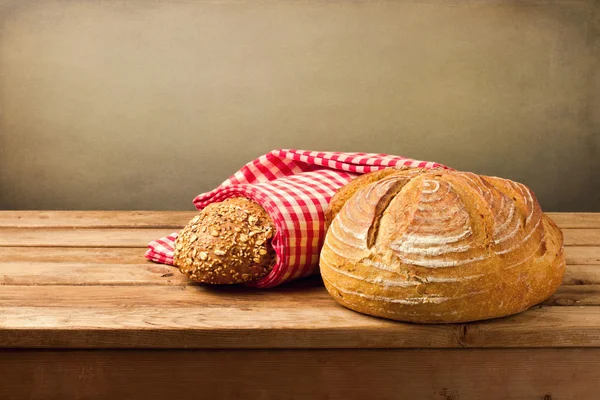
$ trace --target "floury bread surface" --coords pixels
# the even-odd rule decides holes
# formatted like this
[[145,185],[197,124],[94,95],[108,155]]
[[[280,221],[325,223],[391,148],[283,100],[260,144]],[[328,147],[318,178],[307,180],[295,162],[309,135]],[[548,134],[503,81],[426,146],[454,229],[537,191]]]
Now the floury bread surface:
[[504,179],[448,170],[403,170],[379,175],[374,182],[366,176],[351,190],[355,193],[350,197],[342,191],[331,200],[334,207],[328,216],[331,221],[320,257],[321,273],[328,291],[342,305],[359,312],[391,319],[423,323],[462,322],[499,317],[520,312],[548,298],[561,283],[565,267],[562,233],[548,216],[542,213],[534,194],[525,185]]

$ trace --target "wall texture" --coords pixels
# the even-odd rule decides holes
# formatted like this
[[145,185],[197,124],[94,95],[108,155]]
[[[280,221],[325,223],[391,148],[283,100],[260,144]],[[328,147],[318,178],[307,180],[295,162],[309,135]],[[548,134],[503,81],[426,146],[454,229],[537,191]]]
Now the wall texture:
[[231,1],[112,1],[0,0],[0,209],[192,209],[191,200],[196,194],[213,188],[244,163],[273,148],[383,152],[442,162],[455,168],[512,178],[533,187],[546,211],[600,211],[600,1],[586,1],[267,1],[253,0]]

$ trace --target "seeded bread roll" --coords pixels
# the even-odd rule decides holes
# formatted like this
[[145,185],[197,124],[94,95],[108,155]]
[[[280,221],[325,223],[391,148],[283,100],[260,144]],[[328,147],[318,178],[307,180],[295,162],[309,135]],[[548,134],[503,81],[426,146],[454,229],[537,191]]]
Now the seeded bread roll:
[[245,198],[233,198],[217,203],[212,203],[202,210],[179,234],[175,242],[174,263],[182,273],[197,282],[213,284],[238,284],[257,280],[268,274],[272,269],[276,261],[276,254],[271,245],[271,239],[275,232],[275,226],[265,210],[258,204]]

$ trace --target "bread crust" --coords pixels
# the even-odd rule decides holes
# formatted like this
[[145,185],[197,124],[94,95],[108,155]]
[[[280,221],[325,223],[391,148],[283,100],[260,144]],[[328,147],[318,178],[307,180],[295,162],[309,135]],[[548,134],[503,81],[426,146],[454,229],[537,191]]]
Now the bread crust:
[[255,281],[267,275],[272,269],[276,261],[276,254],[270,242],[275,232],[275,225],[264,209],[258,204],[246,198],[232,198],[224,201],[208,205],[180,232],[175,242],[174,256],[173,261],[180,271],[196,282],[215,284],[234,284]]
[[362,313],[398,320],[423,323],[464,322],[505,316],[520,312],[548,298],[561,284],[565,266],[562,233],[542,211],[533,193],[524,185],[508,180],[455,171],[437,170],[409,174],[405,171],[385,174],[380,178],[362,185],[342,206],[327,233],[320,260],[321,273],[328,291],[340,304]]
[[387,168],[360,175],[338,190],[332,198],[325,212],[325,228],[327,230],[333,220],[346,202],[348,200],[360,189],[369,184],[380,180],[390,175],[400,172],[407,174],[411,176],[430,171],[440,169],[442,168],[429,169],[419,168],[403,167]]

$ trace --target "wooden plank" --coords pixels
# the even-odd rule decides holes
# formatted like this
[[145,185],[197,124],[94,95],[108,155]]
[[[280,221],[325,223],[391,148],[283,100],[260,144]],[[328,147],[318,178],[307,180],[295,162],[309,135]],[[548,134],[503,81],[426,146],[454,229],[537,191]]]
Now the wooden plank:
[[[218,349],[223,348],[404,348],[435,348],[462,347],[458,341],[460,325],[414,325],[385,321],[355,313],[336,305],[330,307],[308,308],[302,306],[273,308],[272,304],[256,304],[246,307],[235,304],[228,306],[216,306],[197,303],[177,306],[128,306],[48,307],[0,306],[0,348],[155,348],[159,349],[190,348]],[[590,346],[598,342],[592,337],[587,340],[580,340],[579,346]]]
[[196,215],[198,211],[0,211],[0,227],[59,228],[73,228],[77,227],[96,228],[175,228],[180,229],[184,226]]
[[17,247],[0,247],[0,281],[0,285],[183,285],[195,284],[179,272],[177,268],[148,261],[144,257],[144,249],[136,248],[113,248],[33,247],[29,248]]
[[148,261],[144,258],[145,249],[135,248],[96,248],[58,247],[31,247],[27,248],[19,247],[0,247],[0,260],[4,261],[21,262],[29,263],[33,262],[48,263],[58,263],[63,262],[67,263],[116,264],[140,264]]
[[139,264],[117,264],[64,262],[58,263],[23,262],[3,262],[0,266],[0,285],[136,285],[140,286],[147,285],[184,285],[192,284],[194,283],[181,273],[174,267],[148,262],[143,262]]
[[[28,261],[4,261],[0,268],[0,285],[186,285],[195,284],[173,267],[149,262],[144,260],[140,254],[133,254],[128,263],[119,264],[117,257],[113,258],[104,257],[96,259],[89,258],[83,262],[79,260],[72,263],[67,257],[58,257],[54,262],[50,261],[37,262],[34,256],[30,256]],[[589,285],[600,284],[600,265],[568,265],[563,280],[563,285]],[[52,250],[66,250],[70,253],[78,248],[53,248]],[[27,252],[19,251],[18,256],[28,256]],[[0,258],[4,249],[16,249],[14,248],[0,248]],[[52,260],[52,253],[45,258]],[[114,249],[120,251],[129,249]],[[3,258],[8,260],[12,258]]]
[[139,398],[148,399],[226,399],[241,398],[251,400],[307,399],[351,400],[358,399],[504,400],[537,399],[596,399],[600,390],[600,349],[538,349],[532,350],[510,349],[462,349],[454,350],[272,350],[172,351],[133,350],[125,352],[112,350],[94,351],[0,351],[0,398],[11,399],[122,399]]
[[558,306],[600,306],[600,285],[589,284],[587,285],[563,285],[548,299],[542,303],[543,305]]
[[[0,210],[0,227],[82,227],[97,228],[101,227],[112,228],[163,228],[174,227],[181,228],[192,218],[196,215],[198,211],[38,211]],[[600,213],[561,213],[551,212],[546,214],[552,218],[560,228],[600,228]]]
[[565,247],[565,255],[567,264],[588,265],[600,264],[600,246],[573,246],[571,247]]
[[[3,262],[0,268],[0,285],[188,285],[194,283],[179,272],[177,268],[145,261],[138,263],[119,264],[94,261],[85,263],[64,261],[60,262],[10,262]],[[563,285],[587,285],[600,284],[600,265],[568,265],[565,274]]]
[[565,246],[600,246],[600,229],[563,229],[564,238],[564,242]]
[[[326,309],[337,308],[337,304],[329,295],[318,278],[301,281],[268,291],[264,291],[235,286],[223,287],[204,285],[192,285],[192,287],[161,287],[165,286],[179,286],[191,284],[182,274],[181,282],[144,285],[112,285],[105,287],[98,285],[82,288],[87,283],[62,285],[16,285],[8,284],[0,286],[0,304],[7,306],[42,307],[50,305],[54,307],[117,306],[129,307],[146,306],[154,306],[163,308],[178,307],[236,307],[241,309],[260,308],[280,309],[295,308],[301,306],[307,309],[322,307]],[[541,304],[550,306],[600,306],[600,285],[563,285],[548,299]],[[162,280],[170,279],[174,281],[174,277],[166,277]]]
[[147,247],[148,242],[175,232],[172,228],[168,228],[153,229],[155,228],[141,229],[109,228],[37,228],[33,229],[23,228],[0,228],[0,247],[13,247],[17,246],[26,247],[137,247]]
[[[174,267],[147,262],[136,264],[106,264],[99,262],[91,264],[63,262],[59,263],[15,262],[4,262],[0,270],[0,285],[185,285],[194,283],[184,276]],[[563,285],[587,285],[600,284],[600,265],[569,265],[566,270]]]
[[[302,307],[309,313],[314,306],[328,310],[338,308],[337,304],[327,292],[318,277],[267,290],[259,290],[237,286],[223,286],[197,285],[188,287],[160,286],[72,286],[44,285],[22,286],[6,285],[0,286],[0,304],[4,306],[43,307],[87,307],[94,308],[102,306],[113,307],[139,307],[182,308],[186,307],[197,308],[236,308],[241,310],[256,309],[270,309],[274,311]],[[214,322],[219,324],[221,319],[227,319],[227,325],[232,321],[226,316],[221,316]],[[321,310],[313,310],[316,317]]]
[[[28,274],[7,274],[3,267],[0,278],[0,304],[7,306],[39,307],[44,306],[120,306],[195,307],[199,305],[206,307],[229,307],[250,308],[255,306],[282,309],[293,307],[306,303],[305,308],[311,308],[316,306],[329,308],[338,306],[325,290],[320,278],[316,277],[299,281],[267,291],[235,286],[215,286],[195,284],[172,267],[157,267],[165,269],[148,271],[140,266],[138,272],[134,269],[129,274],[116,272],[117,277],[108,276],[110,270],[99,273],[95,271],[89,274],[93,277],[88,280],[84,271],[81,278],[69,273],[65,279],[66,283],[62,282],[58,272],[52,270],[52,275],[38,279]],[[556,306],[600,306],[600,284],[579,284],[574,285],[564,284],[548,299],[541,304]],[[110,284],[116,280],[120,285]],[[63,264],[55,264],[59,269]],[[182,287],[187,285],[193,286],[188,288]],[[85,288],[78,286],[91,286]]]
[[600,284],[600,265],[567,265],[563,281],[563,285],[596,285]]
[[539,305],[519,314],[503,318],[467,324],[463,324],[459,337],[460,343],[465,347],[600,347],[600,307],[585,307],[581,306],[569,307],[549,307]]
[[[139,287],[135,285],[102,285],[70,284],[21,285],[5,284],[0,286],[0,304],[7,306],[41,307],[49,305],[59,307],[94,306],[154,306],[167,308],[172,307],[234,307],[242,308],[261,307],[271,308],[275,310],[301,306],[308,309],[318,306],[328,308],[337,307],[337,303],[329,296],[318,276],[265,291],[239,286],[229,286],[193,285],[189,287],[173,287],[176,283],[170,284],[160,283]],[[600,306],[600,285],[595,284],[575,285],[562,284],[553,295],[542,304],[555,306]],[[192,284],[180,273],[183,278],[181,285]]]
[[598,285],[562,287],[548,303],[561,306],[538,306],[514,316],[468,324],[440,325],[419,325],[389,321],[359,314],[339,306],[318,283],[308,280],[266,291],[252,290],[239,287],[163,286],[0,286],[0,347],[79,347],[238,348],[325,348],[498,347],[600,347],[600,311]]
[[551,213],[546,213],[561,229],[570,228],[600,228],[600,213],[565,213],[549,212]]
[[[144,257],[144,249],[136,248],[111,248],[37,247],[26,248],[18,247],[0,247],[0,260],[8,260],[15,263],[25,263],[29,266],[16,274],[15,266],[6,266],[14,272],[4,274],[13,278],[13,284],[18,284],[21,279],[27,282],[32,282],[26,275],[38,275],[42,279],[49,279],[48,283],[55,279],[54,283],[68,284],[67,280],[59,276],[52,278],[52,272],[43,270],[47,267],[60,275],[69,275],[68,268],[79,270],[79,264],[105,265],[109,264],[135,264],[136,270],[141,265],[150,265],[147,267],[154,274],[165,274],[169,273],[165,268],[172,268],[163,265],[148,262]],[[598,276],[600,269],[595,268],[600,265],[600,247],[567,247],[565,251],[568,265],[565,275],[565,284],[592,284],[599,283]],[[66,270],[62,271],[58,265],[42,266],[50,263],[63,263]],[[110,271],[105,272],[108,274],[116,270],[107,266]],[[124,274],[132,274],[128,269]],[[87,281],[93,282],[91,275]],[[118,280],[114,280],[113,284],[118,284]],[[152,266],[159,267],[151,270]],[[99,278],[98,283],[104,281]],[[92,274],[88,270],[86,274]],[[125,265],[122,268],[129,268]]]
[[[146,247],[148,242],[175,232],[172,228],[164,228],[156,229],[152,228],[142,229],[108,228],[0,228],[0,246],[19,246],[30,247],[34,246],[63,247]],[[565,246],[600,246],[600,229],[564,229]]]

